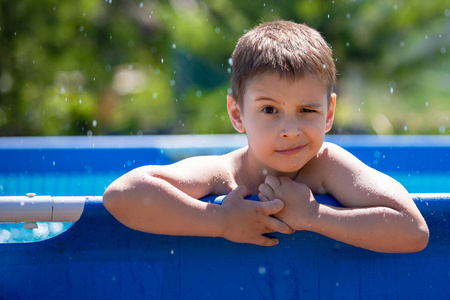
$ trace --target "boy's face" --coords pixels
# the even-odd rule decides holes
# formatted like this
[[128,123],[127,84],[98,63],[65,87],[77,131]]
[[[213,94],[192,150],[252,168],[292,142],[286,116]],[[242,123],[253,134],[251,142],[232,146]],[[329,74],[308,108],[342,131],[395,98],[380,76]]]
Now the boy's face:
[[278,73],[266,73],[253,77],[248,83],[240,106],[230,94],[228,98],[228,108],[231,120],[236,130],[240,132],[246,132],[248,137],[249,152],[257,162],[275,171],[285,173],[296,172],[317,154],[323,144],[325,133],[331,129],[333,121],[336,95],[332,93],[329,105],[328,106],[327,89],[315,75],[307,75],[296,80],[281,78]]

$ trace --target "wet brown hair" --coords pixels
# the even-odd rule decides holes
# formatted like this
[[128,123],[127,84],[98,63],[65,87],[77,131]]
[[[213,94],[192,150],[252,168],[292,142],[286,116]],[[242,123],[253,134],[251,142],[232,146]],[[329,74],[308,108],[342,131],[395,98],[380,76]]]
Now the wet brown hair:
[[308,74],[315,74],[323,83],[327,87],[328,100],[332,92],[335,81],[336,71],[331,49],[319,32],[305,25],[287,21],[274,21],[272,22],[264,23],[252,29],[242,36],[239,40],[232,55],[232,73],[231,77],[232,95],[240,104],[245,91],[247,82],[255,76],[267,72],[278,72],[280,76],[289,79],[295,79],[300,78]]

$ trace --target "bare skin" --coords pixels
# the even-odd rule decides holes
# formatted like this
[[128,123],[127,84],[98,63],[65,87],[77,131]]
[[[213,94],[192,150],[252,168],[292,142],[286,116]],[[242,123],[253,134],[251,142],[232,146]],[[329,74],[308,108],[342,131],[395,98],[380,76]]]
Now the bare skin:
[[[339,146],[323,142],[325,133],[330,130],[333,122],[336,94],[328,100],[325,88],[315,76],[310,75],[294,80],[281,79],[278,74],[267,73],[257,76],[248,83],[244,97],[240,103],[229,94],[228,101],[228,110],[232,124],[237,131],[247,133],[249,146],[222,156],[193,157],[168,166],[147,166],[131,171],[115,181],[104,192],[104,205],[122,223],[137,230],[154,233],[173,235],[220,236],[235,242],[272,246],[278,243],[277,239],[263,236],[264,233],[277,232],[289,234],[296,230],[309,230],[355,246],[381,252],[409,252],[420,251],[427,245],[429,233],[426,223],[406,190],[395,180],[367,166]],[[331,194],[346,207],[337,208],[317,203],[313,194]],[[196,200],[209,194],[229,194],[221,206]],[[259,194],[260,203],[242,199],[249,194]]]

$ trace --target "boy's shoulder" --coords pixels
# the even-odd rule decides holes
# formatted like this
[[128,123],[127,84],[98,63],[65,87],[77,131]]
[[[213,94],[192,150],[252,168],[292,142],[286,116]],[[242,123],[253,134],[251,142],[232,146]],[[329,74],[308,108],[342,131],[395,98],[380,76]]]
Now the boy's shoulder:
[[324,142],[316,157],[317,161],[321,163],[328,163],[331,161],[335,163],[351,163],[356,157],[342,147],[336,144],[329,142]]
[[306,164],[299,173],[297,180],[308,185],[314,193],[322,194],[327,193],[326,184],[344,170],[349,170],[356,164],[360,164],[359,160],[346,150],[338,145],[328,142],[324,142],[321,148],[318,152],[317,155]]
[[322,146],[315,157],[308,162],[307,167],[313,168],[324,167],[332,162],[334,163],[338,162],[342,163],[350,159],[354,156],[340,146],[336,144],[329,142],[324,142]]

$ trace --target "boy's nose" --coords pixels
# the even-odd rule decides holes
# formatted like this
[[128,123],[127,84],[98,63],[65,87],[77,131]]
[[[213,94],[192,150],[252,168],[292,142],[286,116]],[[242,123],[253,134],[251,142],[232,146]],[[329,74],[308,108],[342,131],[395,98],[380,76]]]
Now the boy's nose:
[[286,122],[283,127],[280,133],[281,137],[286,138],[291,138],[299,136],[302,134],[302,131],[298,123],[299,122],[294,122],[290,121],[292,122]]

